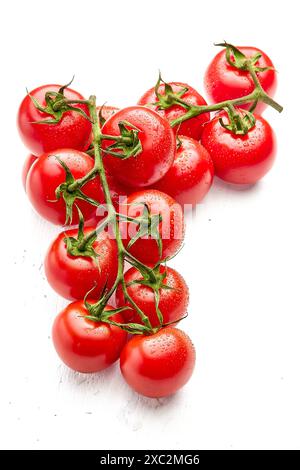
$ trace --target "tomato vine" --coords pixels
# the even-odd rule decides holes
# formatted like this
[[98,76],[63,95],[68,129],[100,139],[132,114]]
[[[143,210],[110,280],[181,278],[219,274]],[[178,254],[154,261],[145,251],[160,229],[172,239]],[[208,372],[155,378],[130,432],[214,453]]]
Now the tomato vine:
[[[118,269],[115,281],[110,289],[105,289],[97,302],[89,304],[86,294],[85,305],[89,313],[88,318],[94,321],[102,321],[119,327],[128,332],[136,334],[148,334],[157,332],[163,325],[163,319],[159,307],[159,292],[162,285],[162,276],[158,267],[169,259],[160,260],[154,267],[149,267],[131,254],[128,248],[124,246],[120,230],[120,220],[124,219],[136,223],[139,228],[136,238],[146,235],[150,226],[153,226],[150,213],[145,203],[145,213],[139,218],[130,218],[118,213],[113,203],[103,161],[103,154],[107,154],[119,159],[136,158],[143,150],[138,127],[126,121],[119,121],[119,136],[111,135],[101,132],[99,115],[97,109],[95,96],[91,95],[88,100],[83,99],[73,100],[67,99],[64,95],[64,91],[69,84],[60,88],[58,92],[47,92],[45,97],[46,107],[41,106],[36,99],[32,98],[33,102],[37,109],[48,114],[52,118],[37,122],[38,125],[49,124],[56,125],[61,119],[65,112],[74,111],[79,113],[91,122],[92,126],[93,141],[88,153],[94,154],[94,166],[86,175],[79,179],[74,179],[68,169],[67,165],[60,161],[66,172],[66,181],[58,187],[56,192],[57,198],[63,197],[66,203],[66,221],[71,222],[73,206],[77,199],[83,199],[89,203],[96,205],[97,201],[92,200],[85,195],[81,189],[87,182],[99,176],[106,203],[107,216],[95,230],[84,236],[83,231],[84,219],[79,210],[79,221],[78,238],[66,239],[68,253],[73,256],[97,257],[92,248],[93,243],[98,232],[109,226],[112,228],[118,251]],[[223,110],[227,113],[229,123],[225,124],[223,118],[219,119],[220,124],[234,134],[246,134],[255,124],[255,118],[253,112],[257,103],[263,102],[280,112],[284,109],[264,91],[257,76],[257,72],[262,72],[267,69],[258,67],[259,54],[248,58],[232,44],[218,44],[226,48],[226,59],[231,66],[249,73],[253,81],[254,89],[251,93],[245,96],[209,105],[191,105],[184,100],[183,96],[187,88],[174,92],[172,86],[163,81],[160,74],[155,89],[157,100],[154,104],[160,109],[167,109],[175,104],[181,106],[186,112],[171,122],[171,126],[175,127],[200,114]],[[143,277],[143,283],[152,288],[155,294],[155,303],[157,316],[159,320],[159,327],[153,328],[147,316],[130,295],[124,277],[123,269],[125,261],[129,262],[133,267],[139,270]],[[138,314],[142,323],[119,323],[112,320],[111,316],[123,311],[125,307],[110,310],[106,311],[106,306],[120,284],[124,298]],[[157,227],[162,220],[158,218],[156,222],[156,239],[161,254],[161,242]],[[250,111],[241,111],[236,108],[246,103],[252,103]],[[89,116],[80,108],[75,108],[74,104],[87,105]],[[113,142],[107,148],[102,148],[103,140]],[[159,88],[162,83],[164,87],[164,94],[159,93]]]

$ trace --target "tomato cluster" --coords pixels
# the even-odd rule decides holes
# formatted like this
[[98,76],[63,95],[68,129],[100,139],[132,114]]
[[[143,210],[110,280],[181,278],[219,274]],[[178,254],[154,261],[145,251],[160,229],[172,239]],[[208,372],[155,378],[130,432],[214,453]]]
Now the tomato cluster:
[[211,62],[205,76],[205,87],[212,104],[208,104],[194,88],[182,82],[165,83],[159,76],[158,83],[140,98],[137,105],[121,109],[110,106],[96,107],[95,97],[86,98],[68,86],[44,85],[30,92],[21,103],[18,114],[19,133],[30,153],[24,163],[22,177],[26,193],[35,210],[48,221],[60,225],[68,225],[51,244],[45,258],[45,272],[50,285],[60,295],[72,301],[56,318],[53,325],[53,342],[58,355],[67,366],[82,373],[99,372],[119,359],[122,375],[133,389],[147,397],[161,397],[174,393],[188,381],[192,374],[195,362],[195,351],[190,338],[176,326],[187,314],[189,298],[188,288],[182,276],[166,264],[180,250],[184,237],[184,210],[186,206],[194,206],[203,200],[213,183],[214,175],[232,184],[254,184],[268,172],[273,163],[276,146],[274,134],[270,126],[260,114],[267,103],[281,112],[281,108],[272,98],[277,80],[272,62],[262,51],[254,48],[238,48],[225,43],[224,48]]

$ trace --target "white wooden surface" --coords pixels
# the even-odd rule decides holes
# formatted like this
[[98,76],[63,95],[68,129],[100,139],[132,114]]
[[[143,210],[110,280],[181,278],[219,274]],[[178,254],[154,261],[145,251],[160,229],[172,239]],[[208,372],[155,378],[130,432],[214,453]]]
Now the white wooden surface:
[[[264,2],[253,0],[247,8],[239,2],[159,1],[52,1],[51,6],[34,0],[20,1],[1,2],[1,145],[1,313],[0,346],[1,363],[0,444],[2,448],[48,449],[65,448],[101,449],[174,448],[234,449],[243,448],[299,448],[300,345],[299,336],[299,168],[299,82],[294,77],[299,71],[299,62],[296,58],[297,2]],[[195,341],[198,357],[196,372],[182,393],[165,400],[150,400],[139,397],[128,388],[121,378],[117,365],[99,375],[87,376],[73,373],[61,364],[54,351],[50,337],[52,322],[56,314],[66,303],[51,291],[44,278],[43,259],[48,244],[59,230],[40,219],[28,204],[20,182],[21,166],[27,152],[19,141],[15,126],[16,108],[26,90],[47,82],[66,83],[75,72],[76,78],[74,86],[85,94],[96,93],[100,102],[123,106],[134,103],[143,92],[155,82],[160,67],[166,79],[186,81],[201,91],[203,71],[215,51],[211,43],[225,39],[234,43],[261,47],[271,55],[279,71],[278,100],[286,107],[281,117],[271,110],[265,114],[276,131],[278,138],[278,159],[272,172],[257,186],[243,190],[230,188],[217,181],[194,221],[187,220],[187,236],[184,250],[173,264],[185,276],[191,291],[190,315],[183,325]],[[294,88],[297,92],[298,109],[293,98]]]

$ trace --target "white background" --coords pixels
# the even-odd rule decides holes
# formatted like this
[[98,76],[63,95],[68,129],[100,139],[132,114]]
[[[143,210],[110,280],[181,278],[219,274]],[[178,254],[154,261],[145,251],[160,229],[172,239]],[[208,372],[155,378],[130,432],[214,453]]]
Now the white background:
[[[81,1],[10,1],[1,3],[0,43],[1,47],[1,126],[1,316],[0,339],[1,356],[0,444],[2,448],[49,449],[138,449],[231,449],[300,448],[300,423],[299,212],[299,71],[297,2],[252,1],[247,3],[221,0],[210,2],[191,1]],[[96,93],[99,101],[121,106],[134,104],[143,92],[154,84],[160,67],[166,80],[185,81],[202,92],[202,78],[207,64],[216,52],[213,43],[224,39],[238,45],[255,45],[266,51],[272,58],[278,70],[279,87],[276,98],[285,107],[281,116],[271,109],[264,113],[278,135],[278,157],[274,169],[257,186],[243,190],[234,189],[217,181],[199,211],[196,220],[187,219],[187,235],[185,248],[173,264],[185,277],[190,287],[191,299],[188,319],[181,325],[192,337],[198,353],[197,367],[190,383],[177,395],[165,400],[150,400],[137,396],[122,380],[117,365],[99,375],[87,376],[74,373],[61,364],[53,349],[50,337],[53,319],[66,303],[51,290],[44,278],[43,259],[47,246],[59,229],[41,220],[30,207],[20,181],[21,167],[27,152],[20,141],[15,126],[15,116],[26,86],[30,89],[45,83],[66,83],[75,72],[75,87],[85,95]]]

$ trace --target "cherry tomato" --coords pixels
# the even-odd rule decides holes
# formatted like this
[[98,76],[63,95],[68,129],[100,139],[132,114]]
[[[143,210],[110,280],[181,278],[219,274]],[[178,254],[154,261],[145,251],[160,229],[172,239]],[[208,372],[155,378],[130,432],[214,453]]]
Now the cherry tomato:
[[[20,135],[25,145],[33,154],[38,156],[46,152],[54,151],[59,148],[71,148],[83,151],[89,147],[92,126],[90,122],[83,116],[77,112],[73,111],[69,111],[64,113],[60,121],[56,124],[37,123],[37,121],[53,119],[53,116],[40,111],[36,108],[30,97],[35,98],[44,108],[46,104],[45,99],[45,93],[50,91],[58,93],[60,85],[44,85],[33,90],[23,99],[18,112],[17,122]],[[70,88],[66,88],[64,94],[67,99],[72,100],[80,100],[84,99],[82,95]],[[88,107],[84,104],[75,104],[71,106],[82,109],[88,116]]]
[[[98,116],[101,110],[101,120],[99,120],[100,127],[104,126],[103,125],[103,119],[105,123],[113,114],[115,114],[118,110],[119,112],[119,108],[112,106],[105,105],[103,106],[98,106],[97,109]],[[91,134],[91,143],[93,140],[93,131]]]
[[[103,231],[99,233],[92,247],[98,256],[94,258],[82,256],[73,256],[68,253],[65,238],[77,237],[77,229],[61,232],[49,247],[44,263],[46,276],[51,287],[61,296],[71,300],[79,300],[84,298],[88,291],[93,289],[90,295],[94,298],[98,299],[105,288],[109,289],[112,287],[117,276],[118,266],[118,253],[116,241],[110,238],[108,233]],[[87,228],[83,231],[85,236],[92,232],[93,228]]]
[[[121,203],[119,209],[120,213],[131,218],[135,218],[140,217],[148,213],[149,218],[151,218],[151,234],[147,234],[138,239],[129,247],[130,240],[137,235],[140,225],[133,222],[123,222],[120,223],[124,246],[127,247],[129,252],[145,264],[155,264],[160,260],[173,256],[179,249],[182,243],[184,236],[184,220],[182,208],[171,196],[159,191],[150,189],[148,190],[142,190],[131,194]],[[159,235],[162,242],[162,250],[161,257],[158,243]],[[162,219],[159,223],[159,215]]]
[[[125,196],[132,191],[127,188],[127,187],[119,182],[114,176],[110,174],[106,168],[106,176],[112,200],[115,207],[118,211],[118,206],[121,198]],[[114,114],[120,109],[113,106],[103,105],[105,106],[98,106],[97,109],[98,114],[101,111],[102,118],[106,121]],[[104,214],[102,206],[97,209],[97,210],[94,218],[88,221],[88,225],[93,226],[98,224],[98,222],[102,220]]]
[[[106,176],[112,200],[114,206],[117,211],[119,210],[119,205],[126,197],[131,191],[117,180],[106,170]],[[103,219],[107,214],[106,206],[104,202],[103,203],[104,205],[99,206],[96,210],[94,216],[86,222],[85,226],[89,226],[93,227],[98,225]],[[99,191],[103,191],[100,189],[99,187]],[[104,200],[104,194],[103,197],[103,202]]]
[[[272,129],[266,120],[260,116],[256,116],[256,125],[245,135],[237,135],[223,128],[220,123],[219,116],[208,123],[205,127],[202,137],[202,143],[209,153],[213,161],[215,169],[215,174],[226,182],[238,184],[254,184],[266,174],[272,166],[275,158],[276,148],[276,143],[275,136]],[[228,125],[228,118],[224,115],[222,115],[224,123]]]
[[187,204],[195,205],[203,199],[209,190],[213,182],[214,170],[212,159],[206,149],[198,142],[191,138],[183,136],[179,136],[180,146],[177,150],[174,162],[172,166],[165,176],[153,187],[170,195],[183,206]]
[[[88,373],[99,372],[111,365],[118,359],[127,339],[127,333],[120,328],[103,322],[96,322],[86,318],[88,312],[83,301],[78,301],[70,304],[57,316],[53,324],[52,337],[55,348],[60,358],[67,366],[76,371],[84,373]],[[117,323],[124,323],[121,314],[115,314],[110,318]],[[107,305],[105,310],[112,310],[111,306]]]
[[[109,155],[104,156],[105,164],[111,174],[124,184],[133,187],[142,187],[150,185],[161,179],[171,166],[174,159],[176,148],[175,136],[168,122],[157,113],[150,109],[145,108],[141,106],[133,106],[119,111],[110,117],[103,126],[102,133],[115,136],[119,136],[120,132],[118,124],[123,121],[131,124],[139,129],[138,136],[142,146],[142,151],[137,155],[124,159]],[[115,141],[103,140],[102,147],[105,151]],[[130,125],[125,126],[130,131]],[[123,151],[117,150],[118,154]]]
[[22,172],[22,180],[23,186],[26,192],[26,182],[28,173],[31,167],[38,157],[34,156],[33,154],[29,154],[26,158],[23,165]]
[[167,327],[150,336],[136,335],[127,343],[122,351],[120,358],[120,365],[123,376],[127,383],[137,392],[147,397],[156,398],[167,396],[176,392],[187,383],[193,372],[195,361],[195,352],[194,347],[189,337],[182,331],[176,328]]
[[98,106],[97,109],[98,114],[101,110],[101,116],[104,121],[106,121],[120,109],[120,108],[115,107],[113,106],[105,105],[103,106]]
[[[156,111],[169,121],[169,122],[180,117],[186,113],[186,109],[179,105],[173,105],[167,109],[161,109],[153,103],[158,101],[155,93],[155,89],[151,88],[142,96],[138,102],[139,105],[146,105]],[[210,113],[204,113],[202,114],[183,122],[180,126],[173,127],[176,135],[179,129],[180,134],[186,136],[199,140],[202,133],[203,124],[210,119]],[[199,106],[207,104],[203,97],[193,88],[185,83],[175,82],[170,83],[174,93],[178,93],[184,88],[189,88],[181,97],[188,105]],[[158,90],[159,94],[165,95],[164,84],[161,84]]]
[[[56,157],[59,157],[69,168],[74,178],[78,179],[86,175],[94,167],[94,160],[88,155],[82,152],[70,149],[62,149],[54,152],[50,152],[40,156],[29,172],[27,180],[26,189],[29,198],[34,208],[42,217],[55,224],[64,225],[66,217],[66,206],[62,196],[56,201],[55,191],[58,186],[66,181],[66,174],[64,169]],[[104,196],[100,184],[99,178],[97,177],[92,180],[87,182],[82,188],[82,192],[86,195],[102,204],[104,201]],[[74,201],[83,213],[85,220],[94,217],[96,207],[85,201],[77,199]],[[77,225],[78,221],[78,211],[74,205],[72,223]]]
[[[165,324],[179,320],[186,314],[189,297],[188,288],[182,276],[172,268],[160,266],[160,275],[166,275],[162,283],[162,287],[159,291],[160,300],[159,303],[159,308],[163,317],[163,324]],[[135,283],[144,278],[136,268],[130,268],[124,275],[125,282],[127,286],[127,291],[136,304],[145,314],[148,317],[152,327],[158,327],[160,323],[156,313],[154,292],[152,288],[143,284]],[[137,312],[133,310],[126,310],[121,314],[127,322],[139,323],[143,324]],[[130,303],[125,301],[121,285],[119,285],[116,294],[116,301],[118,307],[126,306],[131,307]]]
[[[237,69],[229,64],[226,59],[226,52],[224,48],[214,58],[208,67],[205,76],[204,83],[206,91],[211,101],[215,103],[231,99],[239,98],[250,94],[254,89],[254,84],[249,72]],[[257,74],[260,82],[265,92],[271,96],[274,96],[277,82],[275,70],[268,70]],[[254,47],[237,47],[248,59],[258,53],[262,54],[261,58],[257,61],[256,66],[261,67],[274,67],[272,62],[268,56],[262,51]],[[255,110],[256,114],[261,114],[266,107],[266,104],[259,102]],[[252,104],[247,104],[240,106],[248,110]]]

